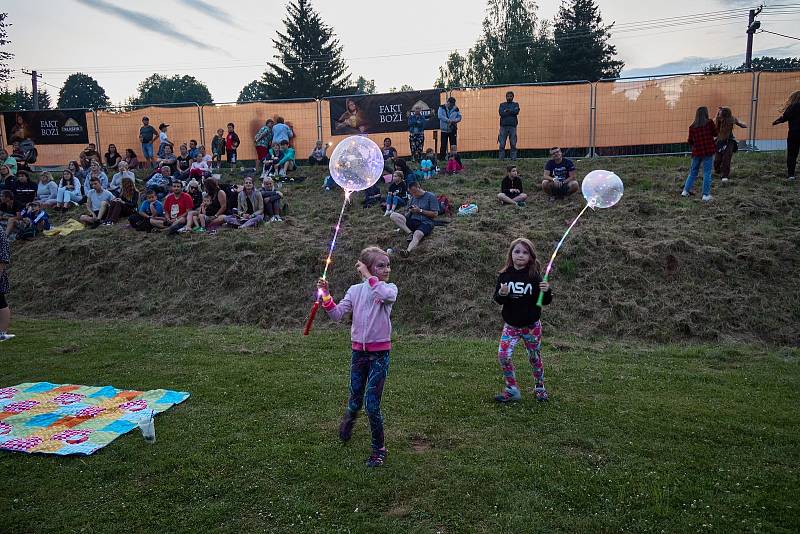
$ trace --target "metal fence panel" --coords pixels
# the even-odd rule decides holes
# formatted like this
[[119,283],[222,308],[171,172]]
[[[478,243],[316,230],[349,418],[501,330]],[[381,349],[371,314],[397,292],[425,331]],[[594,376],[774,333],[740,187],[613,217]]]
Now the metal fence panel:
[[[175,145],[175,154],[179,153],[179,147],[181,143],[188,143],[191,138],[201,143],[201,136],[199,112],[199,106],[193,102],[178,107],[174,104],[147,106],[117,106],[98,109],[96,113],[99,132],[99,145],[96,149],[102,154],[106,153],[108,144],[115,144],[119,152],[124,154],[126,149],[130,148],[136,153],[140,161],[144,161],[139,137],[139,130],[142,125],[142,118],[147,115],[149,122],[157,131],[160,123],[169,124],[168,137]],[[158,153],[159,144],[157,135],[154,144],[154,154]]]
[[[596,110],[594,142],[596,154],[601,156],[680,153],[687,151],[688,126],[693,122],[697,107],[707,106],[713,120],[718,106],[730,107],[735,117],[744,122],[749,122],[754,73],[709,74],[691,74],[656,78],[603,80],[595,83],[595,96]],[[737,139],[746,140],[750,138],[749,129],[736,128]]]
[[450,94],[454,97],[463,117],[458,129],[458,152],[494,151],[498,149],[499,117],[499,104],[505,101],[506,91],[513,91],[520,106],[519,123],[517,127],[517,149],[545,149],[556,146],[588,152],[589,145],[591,85],[588,81],[576,83],[524,85],[476,88],[453,89]]
[[772,126],[772,122],[781,115],[785,103],[790,94],[800,89],[800,72],[760,72],[758,78],[756,99],[754,144],[760,150],[786,150],[787,125],[783,124]]
[[208,152],[210,153],[210,145],[213,137],[219,128],[227,133],[227,123],[233,122],[241,141],[237,154],[240,160],[257,160],[254,138],[256,134],[269,118],[283,117],[286,123],[291,126],[295,135],[293,142],[298,160],[307,158],[314,146],[317,139],[318,127],[318,106],[314,98],[301,101],[269,101],[238,104],[234,103],[206,105],[202,107],[202,113]]

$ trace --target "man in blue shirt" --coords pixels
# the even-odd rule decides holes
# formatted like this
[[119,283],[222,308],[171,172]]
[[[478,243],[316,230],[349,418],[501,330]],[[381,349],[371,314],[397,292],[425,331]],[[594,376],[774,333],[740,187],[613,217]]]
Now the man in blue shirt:
[[462,119],[459,109],[455,106],[456,100],[454,97],[449,97],[446,104],[439,107],[437,115],[440,125],[441,136],[440,159],[445,161],[446,157],[451,145],[457,145],[457,125]]
[[577,192],[581,188],[575,178],[576,172],[576,167],[572,161],[563,157],[562,150],[558,147],[554,147],[550,149],[551,159],[546,163],[543,174],[542,190],[549,195],[549,200],[553,201],[557,198],[565,198]]

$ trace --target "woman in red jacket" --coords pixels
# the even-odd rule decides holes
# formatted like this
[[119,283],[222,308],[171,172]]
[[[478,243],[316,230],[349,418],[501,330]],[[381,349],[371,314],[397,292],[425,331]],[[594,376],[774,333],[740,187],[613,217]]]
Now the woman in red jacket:
[[712,169],[714,155],[716,151],[715,138],[718,133],[715,123],[710,119],[707,107],[703,106],[697,109],[695,119],[689,129],[689,135],[688,142],[692,149],[691,153],[692,157],[690,171],[681,194],[685,197],[689,196],[698,174],[700,165],[702,164],[704,177],[703,182],[703,193],[702,200],[707,202],[712,199],[711,195]]

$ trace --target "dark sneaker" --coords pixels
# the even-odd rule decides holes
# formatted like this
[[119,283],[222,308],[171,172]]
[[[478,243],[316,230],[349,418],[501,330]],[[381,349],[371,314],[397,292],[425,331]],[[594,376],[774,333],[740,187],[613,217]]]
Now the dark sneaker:
[[348,410],[340,422],[339,429],[339,438],[343,443],[347,443],[351,439],[356,419],[355,415],[351,414]]
[[525,201],[519,201],[518,203],[517,201],[517,206],[521,208],[524,208],[526,205]]
[[549,397],[547,392],[544,386],[539,386],[535,387],[535,392],[536,400],[540,402],[545,402],[549,400]]
[[518,388],[514,387],[506,387],[502,393],[495,396],[495,401],[502,403],[517,401],[521,400],[521,394]]
[[366,460],[366,466],[371,468],[383,466],[386,460],[387,451],[385,450],[379,450],[373,451],[372,455]]

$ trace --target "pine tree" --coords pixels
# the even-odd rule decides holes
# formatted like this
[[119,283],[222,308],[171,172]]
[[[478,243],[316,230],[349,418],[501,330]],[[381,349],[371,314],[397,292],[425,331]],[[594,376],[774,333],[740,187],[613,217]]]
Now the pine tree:
[[553,23],[554,31],[554,48],[551,55],[549,68],[555,80],[584,80],[595,81],[601,78],[618,77],[624,65],[622,61],[614,59],[616,55],[616,47],[609,44],[611,26],[604,26],[598,7],[593,0],[564,0]]
[[268,64],[268,69],[261,78],[270,99],[309,97],[318,98],[329,95],[340,95],[352,90],[350,78],[342,55],[342,48],[332,29],[323,22],[320,16],[312,7],[309,0],[295,0],[287,6],[288,15],[283,21],[286,27],[285,33],[277,32],[278,39],[272,39],[277,51],[276,57],[278,62]]
[[110,105],[110,100],[105,91],[93,77],[82,73],[76,73],[69,76],[60,90],[57,104],[59,108],[92,108],[105,107]]
[[[14,54],[8,51],[0,50],[0,83],[6,82],[10,77],[10,70],[6,62],[14,57]],[[8,38],[6,28],[12,25],[6,21],[8,14],[6,13],[0,13],[0,47],[4,47],[12,42]]]

